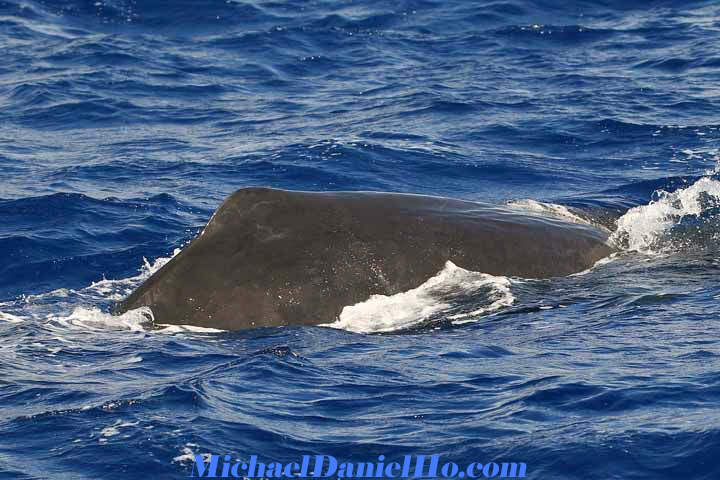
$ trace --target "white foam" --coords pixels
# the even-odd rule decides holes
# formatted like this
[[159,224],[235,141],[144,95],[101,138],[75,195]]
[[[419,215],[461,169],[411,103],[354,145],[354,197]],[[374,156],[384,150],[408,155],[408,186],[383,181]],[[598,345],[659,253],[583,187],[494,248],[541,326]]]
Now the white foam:
[[138,425],[139,422],[127,422],[117,421],[116,423],[110,426],[103,428],[100,433],[102,437],[106,437],[106,438],[114,436],[120,433],[120,429],[123,428]]
[[[510,290],[510,281],[507,277],[496,276],[465,270],[448,261],[442,270],[417,288],[390,296],[382,295],[375,295],[363,302],[344,308],[336,321],[325,326],[361,333],[385,332],[408,328],[420,324],[434,316],[441,313],[451,313],[447,318],[464,323],[479,315],[494,311],[502,307],[513,303],[514,297]],[[453,313],[457,311],[460,300],[472,298],[474,306],[481,300],[489,304],[469,312]]]
[[[60,289],[40,294],[26,296],[20,301],[21,313],[8,313],[0,310],[0,321],[18,323],[28,320],[42,321],[51,325],[65,329],[95,331],[120,330],[136,332],[149,331],[168,334],[185,333],[217,333],[225,330],[185,325],[154,324],[154,316],[149,306],[128,311],[120,315],[116,315],[103,311],[91,304],[109,300],[118,301],[127,296],[135,288],[166,264],[182,250],[176,248],[171,256],[159,258],[152,262],[144,258],[144,264],[138,275],[129,278],[114,280],[102,279],[80,290]],[[69,312],[59,313],[48,313],[47,304],[55,308],[63,304],[67,305]],[[3,309],[13,308],[13,301],[0,304]],[[18,307],[17,302],[14,307]]]
[[0,311],[0,320],[11,323],[20,323],[24,321],[24,319],[15,315],[7,313]]
[[[189,463],[193,463],[195,460],[193,449],[200,447],[196,444],[188,443],[181,449],[181,454],[173,458],[172,463],[178,463],[182,464]],[[207,453],[201,453],[205,462],[209,462],[211,459],[211,454]]]
[[164,327],[161,329],[155,331],[158,333],[166,333],[170,334],[177,333],[183,333],[187,332],[192,333],[219,333],[227,331],[220,329],[206,327],[202,327],[190,325],[182,325],[160,324],[156,324],[157,327]]
[[220,333],[226,330],[188,325],[155,324],[152,310],[148,307],[142,307],[128,311],[120,315],[116,315],[104,312],[94,307],[78,307],[68,316],[49,316],[50,320],[66,328],[98,331],[103,330],[124,330],[136,332],[149,331],[168,334],[183,333]]
[[76,328],[88,330],[126,330],[138,332],[147,330],[153,323],[153,318],[152,311],[147,307],[143,307],[129,311],[121,315],[114,315],[102,311],[95,307],[76,307],[70,315],[66,316],[57,316],[53,315],[49,316],[49,320],[68,328]]
[[[707,177],[703,177],[690,186],[671,193],[660,190],[655,193],[657,200],[652,201],[648,204],[632,208],[617,220],[617,229],[609,239],[617,246],[628,250],[648,253],[661,253],[683,247],[682,242],[678,240],[667,239],[667,234],[687,216],[697,216],[702,214],[706,209],[716,207],[720,201],[720,182]],[[708,198],[713,201],[708,203]]]
[[181,454],[173,458],[172,463],[181,463],[194,462],[194,454],[190,445],[187,445],[182,448]]
[[451,320],[453,324],[458,325],[475,321],[475,317],[491,313],[504,307],[510,306],[514,303],[515,298],[510,289],[510,281],[505,277],[495,277],[484,274],[480,274],[495,280],[492,285],[496,290],[487,296],[492,299],[492,303],[486,306],[467,313],[463,313],[447,316]]
[[106,427],[102,429],[100,433],[100,437],[98,440],[99,443],[104,445],[107,444],[109,438],[117,435],[120,433],[120,429],[123,428],[133,426],[137,426],[139,422],[126,422],[118,421],[114,424]]
[[[25,296],[19,301],[2,303],[3,311],[0,311],[0,321],[16,323],[33,320],[56,325],[64,328],[94,330],[118,330],[143,331],[153,324],[153,315],[149,308],[145,307],[127,312],[121,315],[114,315],[102,311],[93,305],[101,302],[114,301],[122,299],[180,252],[180,249],[175,249],[171,256],[158,258],[152,263],[146,259],[138,275],[123,279],[114,280],[102,279],[82,289],[76,290],[62,288],[45,293]],[[65,312],[57,313],[48,311],[50,306],[55,311],[58,306],[67,308]],[[7,312],[8,309],[17,311]]]

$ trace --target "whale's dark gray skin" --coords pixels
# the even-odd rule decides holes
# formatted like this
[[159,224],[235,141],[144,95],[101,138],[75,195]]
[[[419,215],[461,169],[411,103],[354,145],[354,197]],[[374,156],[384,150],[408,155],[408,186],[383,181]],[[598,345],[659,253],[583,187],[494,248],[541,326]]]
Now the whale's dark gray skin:
[[334,321],[345,306],[367,300],[373,294],[391,295],[417,287],[440,271],[448,260],[465,269],[498,275],[538,278],[562,276],[585,270],[614,250],[606,244],[607,234],[591,227],[473,202],[417,195],[363,192],[300,192],[261,188],[245,188],[231,195],[217,210],[202,233],[118,306],[117,313],[144,306],[151,307],[156,323],[191,325],[229,330],[286,325],[316,325]]

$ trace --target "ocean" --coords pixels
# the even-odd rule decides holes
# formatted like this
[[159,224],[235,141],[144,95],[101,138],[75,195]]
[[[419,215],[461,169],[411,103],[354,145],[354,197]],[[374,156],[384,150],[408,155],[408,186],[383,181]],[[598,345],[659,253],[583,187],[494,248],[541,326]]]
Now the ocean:
[[[0,0],[0,479],[181,479],[192,474],[194,455],[227,455],[234,461],[297,462],[304,455],[333,455],[338,461],[369,462],[412,455],[442,455],[443,462],[524,462],[530,479],[720,479],[720,3],[708,0],[587,0],[399,1],[351,0]],[[348,307],[335,327],[289,327],[215,333],[181,326],[150,328],[131,315],[112,316],[111,308],[193,239],[226,195],[249,185],[313,191],[361,190],[417,193],[486,202],[568,218],[571,212],[601,212],[620,252],[578,275],[544,280],[492,277],[450,266],[419,290]],[[439,283],[477,313],[457,320],[431,287]]]

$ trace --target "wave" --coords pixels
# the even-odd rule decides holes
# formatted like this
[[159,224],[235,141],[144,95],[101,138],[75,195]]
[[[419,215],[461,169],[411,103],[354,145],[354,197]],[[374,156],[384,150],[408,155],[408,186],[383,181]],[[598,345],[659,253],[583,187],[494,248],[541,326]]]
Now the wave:
[[[151,263],[144,258],[144,264],[137,275],[119,280],[104,279],[93,283],[82,289],[74,289],[62,288],[43,293],[31,295],[24,295],[19,299],[10,301],[0,302],[0,320],[16,323],[33,320],[49,321],[68,326],[92,327],[99,324],[131,330],[140,330],[142,324],[148,323],[147,312],[133,312],[126,316],[113,316],[101,312],[99,308],[88,305],[120,300],[169,261],[174,256],[179,253],[181,249],[176,249],[170,257],[160,257]],[[73,308],[72,312],[57,313],[57,307]],[[12,314],[7,310],[13,310]]]
[[720,181],[704,176],[686,188],[680,188],[672,192],[657,190],[654,195],[655,199],[648,204],[631,208],[617,220],[618,227],[611,237],[611,241],[623,249],[647,253],[665,253],[701,249],[716,248],[720,239]]
[[[0,247],[4,256],[0,269],[0,300],[65,288],[79,289],[101,278],[126,278],[134,273],[134,267],[144,256],[157,257],[167,253],[170,245],[187,240],[189,227],[205,215],[196,215],[194,209],[170,195],[157,195],[146,198],[123,199],[113,198],[97,199],[78,194],[59,193],[49,195],[0,201],[0,217],[4,218],[0,230]],[[100,178],[113,178],[108,174]]]
[[176,248],[170,256],[157,258],[153,262],[143,259],[144,263],[137,275],[123,279],[113,280],[104,279],[78,290],[63,288],[40,294],[23,296],[20,300],[0,302],[0,322],[19,324],[30,321],[40,322],[52,328],[91,331],[116,331],[170,333],[190,332],[195,333],[217,333],[223,330],[186,325],[174,325],[156,324],[151,310],[146,307],[132,310],[120,315],[115,315],[96,305],[118,302],[125,297],[180,252],[181,248]]
[[272,15],[268,10],[256,6],[254,2],[230,1],[210,1],[176,0],[170,3],[157,1],[137,2],[133,0],[109,0],[95,1],[75,0],[67,1],[45,0],[40,2],[34,1],[18,3],[11,1],[6,6],[8,13],[16,15],[21,18],[42,18],[65,24],[67,28],[78,28],[99,31],[112,31],[121,28],[126,29],[151,28],[181,34],[208,31],[213,28],[234,26],[242,22],[260,22],[279,21],[284,17]]
[[448,261],[440,272],[415,289],[389,296],[383,295],[373,295],[366,301],[344,308],[337,321],[324,325],[359,333],[371,333],[395,331],[430,325],[449,320],[455,324],[471,322],[478,316],[496,311],[505,306],[511,305],[515,299],[510,289],[511,282],[507,277],[490,275],[463,269]]
[[536,48],[543,45],[551,46],[555,44],[559,46],[566,47],[569,45],[582,45],[587,43],[605,40],[620,32],[614,30],[606,29],[591,28],[580,25],[553,25],[532,24],[526,25],[504,27],[499,29],[495,32],[497,36],[507,38],[515,42],[523,42]]

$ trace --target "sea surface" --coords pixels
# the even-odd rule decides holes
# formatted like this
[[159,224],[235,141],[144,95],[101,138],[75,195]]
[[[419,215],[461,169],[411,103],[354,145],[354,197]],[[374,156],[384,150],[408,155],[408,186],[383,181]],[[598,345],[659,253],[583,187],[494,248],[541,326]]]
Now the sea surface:
[[[190,475],[194,453],[228,455],[234,460],[298,461],[302,455],[331,454],[341,461],[368,462],[411,455],[442,455],[443,462],[525,462],[530,479],[719,479],[720,469],[720,6],[716,1],[669,0],[322,1],[150,0],[0,0],[0,479],[181,479]],[[421,193],[487,202],[573,219],[576,214],[608,225],[621,252],[579,275],[547,280],[495,277],[449,265],[417,290],[348,307],[333,327],[289,327],[236,332],[207,332],[184,327],[149,327],[131,314],[111,316],[110,308],[199,233],[223,197],[246,185],[306,190],[366,190]]]

